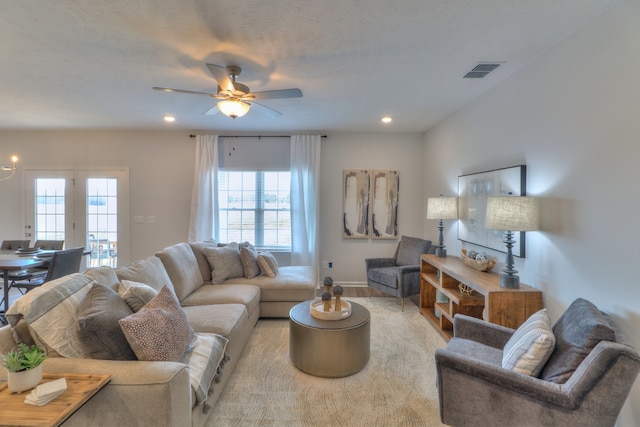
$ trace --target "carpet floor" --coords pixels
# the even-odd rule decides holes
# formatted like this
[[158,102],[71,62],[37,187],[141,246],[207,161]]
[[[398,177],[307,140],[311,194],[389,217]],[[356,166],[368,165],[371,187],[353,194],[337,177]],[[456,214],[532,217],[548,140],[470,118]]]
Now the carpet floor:
[[369,362],[363,370],[349,377],[333,379],[315,377],[302,372],[293,366],[289,357],[289,324],[287,319],[265,320],[259,321],[221,397],[212,410],[209,426],[290,426],[295,427],[318,426],[440,426],[437,391],[435,384],[434,350],[447,344],[420,314],[417,307],[409,301],[401,313],[400,300],[395,298],[346,298],[365,306],[371,313],[371,349]]

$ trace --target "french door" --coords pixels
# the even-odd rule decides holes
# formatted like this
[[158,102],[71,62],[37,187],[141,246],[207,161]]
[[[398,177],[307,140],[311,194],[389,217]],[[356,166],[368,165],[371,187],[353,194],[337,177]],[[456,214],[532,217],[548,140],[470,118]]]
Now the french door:
[[64,248],[83,246],[91,253],[85,257],[85,267],[110,266],[114,267],[127,264],[129,260],[129,225],[128,220],[129,214],[128,199],[129,187],[128,170],[111,171],[35,170],[28,170],[25,175],[26,179],[25,204],[25,237],[31,239],[33,244],[38,240],[65,240]]

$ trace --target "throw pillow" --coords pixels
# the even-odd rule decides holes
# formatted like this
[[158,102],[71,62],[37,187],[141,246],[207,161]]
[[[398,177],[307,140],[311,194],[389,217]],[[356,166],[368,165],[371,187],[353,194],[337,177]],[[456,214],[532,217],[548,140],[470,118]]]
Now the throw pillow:
[[556,340],[556,347],[548,362],[545,366],[540,376],[541,379],[559,384],[566,383],[573,373],[592,350],[600,341],[616,341],[616,332],[611,327],[607,319],[594,304],[587,300],[579,298],[572,303],[554,325],[553,330]]
[[156,297],[149,302],[138,312],[119,320],[120,325],[128,342],[139,360],[156,361],[180,361],[194,336],[194,331],[188,322],[187,318],[176,297],[165,285]]
[[118,324],[119,320],[134,313],[124,300],[113,290],[100,284],[94,283],[78,310],[77,333],[83,348],[89,358],[109,360],[137,360]]
[[248,279],[258,276],[261,272],[259,266],[257,262],[258,254],[255,248],[251,245],[247,246],[248,247],[242,246],[239,247],[240,257],[243,267],[244,277]]
[[502,367],[522,374],[537,377],[540,373],[554,350],[555,340],[550,321],[546,309],[542,309],[529,317],[514,333],[506,344],[503,350]]
[[79,272],[68,276],[48,282],[19,298],[11,306],[6,314],[6,318],[12,328],[16,328],[18,323],[22,318],[27,323],[30,334],[38,345],[45,349],[48,356],[53,357],[59,356],[64,357],[86,358],[87,356],[82,350],[82,346],[76,332],[78,310],[95,281]]
[[126,280],[122,280],[119,285],[118,292],[124,300],[134,312],[138,312],[142,307],[158,295],[158,291],[148,285],[142,283]]
[[226,357],[225,351],[228,341],[228,339],[220,335],[212,333],[196,333],[194,342],[187,350],[183,357],[182,362],[189,366],[190,382],[196,396],[196,403],[200,404],[211,394],[212,390],[213,382],[218,382]]
[[244,269],[240,258],[239,247],[237,243],[234,242],[222,247],[212,248],[203,248],[203,252],[207,258],[212,270],[212,284],[220,284],[229,278],[236,278],[244,276]]
[[271,278],[275,277],[278,271],[278,265],[277,261],[273,255],[269,252],[263,251],[259,251],[257,261],[262,274]]

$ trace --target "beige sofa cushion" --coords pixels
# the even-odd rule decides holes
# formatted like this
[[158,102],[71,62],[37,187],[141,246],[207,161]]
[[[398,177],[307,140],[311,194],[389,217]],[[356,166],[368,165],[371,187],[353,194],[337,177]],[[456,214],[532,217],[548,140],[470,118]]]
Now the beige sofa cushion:
[[192,306],[204,306],[224,304],[242,304],[246,306],[249,314],[253,314],[255,310],[259,310],[259,305],[261,298],[261,291],[259,287],[249,284],[237,285],[239,284],[231,285],[224,284],[220,285],[204,285],[197,290],[182,302],[183,307]]
[[203,278],[198,265],[196,257],[190,245],[186,243],[180,243],[175,245],[168,247],[156,253],[156,255],[162,262],[173,284],[175,293],[179,300],[182,300],[203,284]]
[[171,291],[175,293],[173,284],[169,276],[160,259],[154,256],[151,256],[127,266],[116,269],[116,274],[119,280],[128,280],[146,284],[159,291],[166,285]]
[[308,266],[285,266],[279,267],[277,275],[272,278],[263,275],[248,279],[243,277],[239,278],[229,279],[223,285],[247,284],[251,284],[259,287],[261,291],[261,301],[302,301],[313,298],[315,294],[316,282],[316,272],[315,268]]
[[218,247],[217,243],[214,239],[209,241],[199,242],[193,242],[189,243],[190,246],[196,258],[203,280],[204,284],[210,284],[212,279],[211,274],[211,268],[207,259],[203,252],[203,248],[213,248]]

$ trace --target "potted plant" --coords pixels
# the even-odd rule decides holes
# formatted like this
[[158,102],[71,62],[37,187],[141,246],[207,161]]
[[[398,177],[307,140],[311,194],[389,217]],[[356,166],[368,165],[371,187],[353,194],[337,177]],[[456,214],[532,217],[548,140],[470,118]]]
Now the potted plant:
[[46,358],[45,351],[36,345],[28,346],[20,342],[15,349],[2,356],[2,363],[8,372],[7,378],[8,380],[8,389],[13,392],[19,393],[34,387],[38,385],[42,379],[42,363]]

